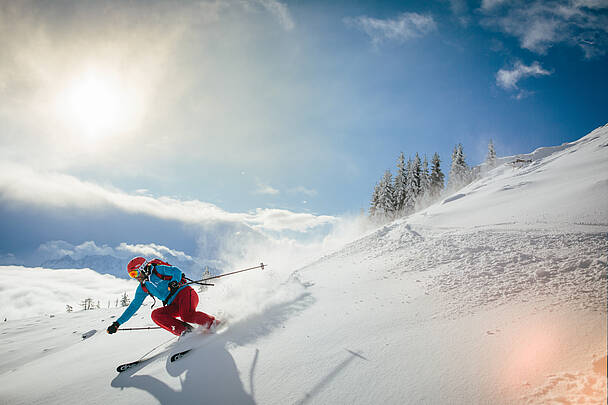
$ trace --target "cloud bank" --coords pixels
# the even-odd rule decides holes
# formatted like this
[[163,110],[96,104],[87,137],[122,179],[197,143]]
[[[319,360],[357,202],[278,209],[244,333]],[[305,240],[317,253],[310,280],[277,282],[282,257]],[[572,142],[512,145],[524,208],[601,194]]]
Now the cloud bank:
[[31,168],[6,162],[0,164],[0,215],[5,231],[0,240],[0,263],[15,264],[40,265],[48,260],[60,260],[66,256],[89,263],[91,256],[109,256],[122,260],[137,256],[166,258],[171,263],[182,265],[195,272],[205,265],[224,270],[262,261],[296,267],[345,242],[353,239],[370,226],[365,219],[349,219],[276,208],[260,208],[244,213],[228,212],[213,204],[200,201],[142,195],[136,191],[132,193],[82,180],[70,175],[37,171]]
[[260,231],[286,231],[305,232],[317,227],[335,223],[338,218],[331,216],[306,213],[295,213],[287,210],[258,208],[254,211],[246,213],[234,213],[228,212],[213,204],[195,200],[181,200],[170,197],[155,197],[122,191],[109,186],[105,187],[91,182],[83,181],[70,175],[48,172],[39,172],[27,167],[3,162],[0,166],[0,202],[7,204],[24,204],[49,210],[58,209],[75,209],[89,211],[115,209],[131,214],[142,214],[161,219],[177,221],[187,224],[206,224],[216,222],[227,222],[243,224]]
[[91,298],[94,306],[99,302],[100,308],[114,307],[118,299],[126,292],[132,299],[132,294],[138,283],[133,280],[122,280],[109,275],[102,275],[92,270],[85,269],[73,270],[51,270],[39,268],[26,268],[15,266],[1,266],[0,275],[3,281],[3,285],[12,286],[0,293],[0,316],[9,320],[20,319],[34,316],[56,314],[66,312],[66,305],[70,305],[74,311],[82,310],[80,303],[87,298]]
[[149,244],[129,244],[124,242],[114,247],[106,245],[99,246],[93,241],[87,241],[78,245],[74,245],[68,242],[60,240],[46,242],[39,246],[38,252],[43,260],[59,259],[65,256],[69,256],[76,260],[82,259],[87,256],[105,255],[112,256],[119,258],[128,259],[137,256],[142,256],[150,258],[154,258],[167,259],[167,257],[174,257],[181,261],[188,262],[194,261],[194,258],[182,251],[171,249],[165,246],[153,243]]

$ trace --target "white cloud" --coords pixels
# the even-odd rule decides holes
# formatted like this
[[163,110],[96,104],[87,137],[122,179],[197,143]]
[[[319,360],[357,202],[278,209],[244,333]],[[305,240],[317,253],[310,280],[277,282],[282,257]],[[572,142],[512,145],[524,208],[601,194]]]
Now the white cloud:
[[257,179],[256,182],[257,189],[256,187],[255,193],[259,194],[276,195],[280,194],[279,190]]
[[[253,108],[256,91],[247,91],[253,77],[239,73],[241,69],[251,72],[267,61],[260,57],[247,58],[246,65],[232,62],[248,50],[244,42],[268,41],[263,35],[270,20],[277,32],[295,27],[288,8],[281,0],[225,0],[169,2],[80,1],[46,2],[25,0],[17,2],[0,2],[0,113],[3,119],[0,135],[0,159],[14,158],[34,166],[65,170],[90,165],[92,169],[111,176],[120,171],[131,177],[142,173],[141,162],[131,159],[136,153],[160,155],[166,160],[175,158],[208,161],[215,159],[231,164],[257,162],[265,159],[268,150],[260,140],[272,125],[286,126],[286,118],[266,115],[267,105],[258,102]],[[97,71],[101,81],[121,90],[112,96],[125,101],[133,96],[135,101],[128,103],[134,110],[124,131],[109,131],[102,136],[82,136],[82,130],[68,109],[62,107],[61,96],[78,84],[78,78],[88,71]],[[282,100],[292,96],[287,79],[272,96]],[[233,51],[226,54],[214,44],[219,37]],[[276,76],[256,77],[254,84],[264,87],[260,80],[276,81]],[[205,134],[205,148],[199,148],[201,133]],[[158,177],[158,173],[148,168],[146,175]],[[118,111],[118,118],[123,116],[126,108]],[[219,95],[225,102],[215,103]],[[237,153],[247,149],[250,153]],[[242,130],[246,121],[247,131]]]
[[402,42],[414,38],[421,37],[437,29],[436,24],[432,16],[415,13],[403,13],[393,19],[380,19],[364,16],[353,18],[344,18],[345,24],[354,26],[364,31],[371,39],[374,44],[378,44],[387,40],[392,40]]
[[75,258],[82,257],[90,255],[110,255],[113,253],[113,249],[106,245],[100,247],[96,245],[94,241],[87,241],[75,247]]
[[67,242],[59,240],[55,240],[53,241],[49,241],[39,246],[37,250],[40,255],[46,259],[44,260],[53,259],[58,259],[65,256],[74,254],[75,250],[74,246]]
[[131,214],[142,214],[161,219],[177,221],[187,224],[196,224],[203,225],[221,221],[255,227],[258,231],[266,229],[276,231],[288,230],[302,231],[335,222],[335,217],[295,213],[287,210],[263,209],[258,208],[254,213],[233,213],[225,211],[213,204],[195,200],[186,201],[168,197],[155,197],[131,194],[115,189],[80,180],[75,177],[63,174],[36,171],[25,166],[4,162],[0,166],[0,200],[3,204],[20,206],[24,204],[49,210],[64,209],[94,211],[114,209]]
[[500,5],[504,4],[507,0],[482,0],[481,8],[484,10],[490,10]]
[[546,53],[549,48],[559,43],[563,43],[580,47],[588,59],[596,55],[604,54],[608,43],[608,15],[596,11],[608,9],[608,0],[591,0],[571,1],[561,0],[553,1],[539,0],[532,2],[517,1],[513,2],[508,2],[497,0],[483,0],[481,10],[485,15],[481,22],[485,26],[492,29],[496,29],[519,39],[521,47],[540,54]]
[[286,30],[292,30],[295,25],[289,11],[287,6],[285,4],[275,0],[256,0],[265,8],[278,19],[282,27]]
[[575,0],[571,3],[576,7],[586,7],[592,9],[608,8],[608,0]]
[[174,256],[183,261],[194,261],[192,257],[181,251],[171,249],[165,246],[154,244],[140,244],[132,245],[123,242],[114,249],[118,252],[123,252],[128,253],[128,256],[142,256],[150,258],[151,257],[163,259],[166,259],[168,255]]
[[15,266],[1,266],[0,275],[4,284],[12,287],[0,293],[0,307],[3,311],[3,316],[11,320],[35,316],[66,313],[66,305],[70,305],[75,312],[81,309],[80,304],[87,297],[92,298],[95,306],[99,300],[101,308],[107,308],[108,300],[113,308],[116,300],[125,292],[131,293],[137,286],[137,281],[119,279],[109,275],[102,275],[92,270],[87,269],[69,270],[52,270],[40,268],[27,268]]
[[[542,68],[538,62],[535,62],[527,66],[518,61],[512,69],[500,69],[496,75],[496,84],[506,90],[515,90],[519,89],[518,82],[523,79],[529,77],[537,77],[551,74],[552,73]],[[518,98],[521,98],[526,94],[521,92],[520,91]]]
[[138,244],[134,245],[125,243],[124,242],[113,248],[107,245],[99,246],[93,241],[87,241],[79,245],[73,245],[68,242],[60,240],[56,240],[46,242],[39,246],[37,252],[41,261],[52,259],[58,259],[68,255],[77,261],[87,256],[98,255],[107,255],[122,258],[129,258],[135,256],[142,256],[166,259],[170,256],[174,257],[181,261],[195,261],[192,257],[182,251],[171,249],[165,246],[152,243],[150,244]]
[[468,5],[465,0],[449,0],[451,12],[457,17],[457,20],[463,27],[467,27],[469,24],[471,19],[469,15]]
[[[134,133],[143,123],[143,118],[154,94],[162,83],[173,54],[187,28],[186,22],[197,18],[210,19],[212,6],[201,7],[195,14],[196,7],[186,6],[176,7],[168,13],[168,7],[153,1],[143,7],[121,7],[120,2],[83,2],[47,3],[25,0],[0,6],[0,82],[3,88],[0,111],[24,120],[32,120],[29,127],[36,131],[35,142],[47,146],[44,135],[62,133],[64,142],[70,141],[72,147],[78,146],[82,129],[74,124],[74,115],[66,106],[62,98],[90,72],[106,91],[120,93],[120,101],[128,102],[129,106],[124,105],[114,114],[123,118],[119,133]],[[161,25],[157,23],[160,17],[165,23]],[[77,39],[69,32],[78,32]],[[115,134],[108,130],[106,136]]]
[[331,224],[337,221],[336,217],[323,215],[319,216],[307,213],[294,213],[288,210],[276,209],[258,209],[245,221],[257,229],[264,229],[276,231],[290,230],[303,232],[321,225]]
[[288,190],[288,192],[292,193],[303,194],[309,196],[314,196],[318,194],[317,190],[313,189],[310,189],[303,186],[298,186]]

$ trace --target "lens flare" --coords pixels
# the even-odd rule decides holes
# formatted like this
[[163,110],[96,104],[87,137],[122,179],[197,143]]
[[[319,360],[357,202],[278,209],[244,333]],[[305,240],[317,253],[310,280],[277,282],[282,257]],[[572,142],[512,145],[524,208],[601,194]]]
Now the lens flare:
[[527,327],[520,330],[516,339],[512,344],[510,352],[505,361],[505,369],[506,385],[513,387],[520,387],[527,382],[535,385],[541,382],[547,372],[553,367],[560,357],[560,350],[563,350],[563,331],[556,325],[545,320],[534,324],[529,324]]

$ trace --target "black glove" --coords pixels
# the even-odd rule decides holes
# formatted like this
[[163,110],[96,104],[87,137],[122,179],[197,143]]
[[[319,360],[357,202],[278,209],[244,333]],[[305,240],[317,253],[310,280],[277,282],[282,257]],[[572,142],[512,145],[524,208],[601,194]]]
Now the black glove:
[[152,273],[152,269],[153,269],[152,265],[148,263],[148,264],[145,265],[143,269],[143,273],[147,276],[148,276]]
[[175,281],[171,281],[168,286],[169,291],[173,291],[177,289],[178,287],[178,282],[174,280]]
[[120,325],[119,323],[115,321],[107,328],[107,333],[110,334],[116,333]]

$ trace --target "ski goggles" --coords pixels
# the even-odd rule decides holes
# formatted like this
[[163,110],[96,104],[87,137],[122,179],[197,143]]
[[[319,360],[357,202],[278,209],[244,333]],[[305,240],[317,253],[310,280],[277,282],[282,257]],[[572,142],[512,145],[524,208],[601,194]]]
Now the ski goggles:
[[136,268],[135,268],[128,272],[129,276],[132,278],[138,278],[140,273],[148,264],[148,262],[147,261],[143,261],[141,265]]

